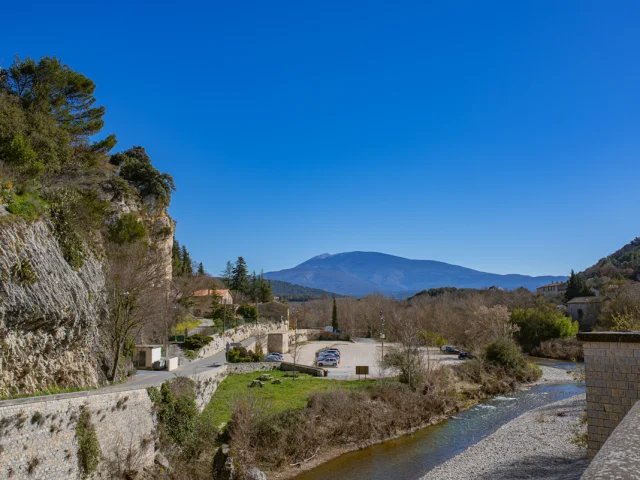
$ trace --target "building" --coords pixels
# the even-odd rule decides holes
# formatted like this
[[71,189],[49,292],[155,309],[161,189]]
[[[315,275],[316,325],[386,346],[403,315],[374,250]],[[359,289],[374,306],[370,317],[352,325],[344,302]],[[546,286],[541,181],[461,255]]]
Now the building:
[[193,293],[192,297],[206,297],[215,295],[221,298],[220,304],[233,305],[233,299],[229,289],[220,289],[218,290],[206,289],[204,290],[198,290]]
[[564,295],[567,286],[567,282],[559,282],[547,284],[537,288],[536,292],[538,295],[551,296],[560,295]]
[[135,352],[133,360],[134,364],[137,368],[144,369],[150,369],[153,367],[153,363],[161,360],[162,352],[162,345],[135,345]]
[[595,324],[602,309],[604,299],[603,297],[594,296],[590,297],[577,297],[567,302],[567,310],[570,316],[575,320],[579,322],[581,329],[586,330],[590,330]]

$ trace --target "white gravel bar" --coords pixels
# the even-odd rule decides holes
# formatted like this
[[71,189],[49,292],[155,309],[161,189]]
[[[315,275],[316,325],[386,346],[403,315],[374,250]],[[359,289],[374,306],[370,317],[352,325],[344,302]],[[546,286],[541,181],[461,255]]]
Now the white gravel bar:
[[585,395],[581,394],[535,409],[520,416],[500,428],[492,434],[460,454],[427,473],[423,480],[473,479],[494,480],[517,480],[521,479],[550,480],[578,480],[587,467],[586,450],[578,447],[572,443],[576,426],[585,410]]

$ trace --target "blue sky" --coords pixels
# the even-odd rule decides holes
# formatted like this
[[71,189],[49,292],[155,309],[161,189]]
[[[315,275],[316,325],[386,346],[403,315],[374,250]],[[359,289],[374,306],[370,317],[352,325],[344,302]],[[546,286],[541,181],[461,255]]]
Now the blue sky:
[[142,144],[158,168],[174,175],[178,187],[170,211],[178,222],[177,237],[208,270],[217,274],[228,260],[243,254],[252,270],[289,268],[317,254],[357,250],[376,251],[413,258],[438,260],[498,273],[561,274],[584,268],[639,235],[640,123],[640,3],[632,1],[424,2],[191,2],[11,2],[4,6],[0,42],[0,63],[6,67],[15,56],[55,55],[96,82],[98,101],[107,107],[105,134],[117,133],[120,149]]

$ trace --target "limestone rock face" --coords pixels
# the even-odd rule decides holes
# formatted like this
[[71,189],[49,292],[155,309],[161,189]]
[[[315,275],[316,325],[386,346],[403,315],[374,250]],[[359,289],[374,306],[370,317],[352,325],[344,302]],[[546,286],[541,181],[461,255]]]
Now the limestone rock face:
[[101,380],[95,352],[99,341],[98,326],[106,314],[105,280],[101,261],[89,252],[82,267],[77,272],[65,261],[50,223],[44,220],[29,223],[15,217],[0,224],[0,396],[12,393],[32,393],[48,385],[81,386],[96,385]]

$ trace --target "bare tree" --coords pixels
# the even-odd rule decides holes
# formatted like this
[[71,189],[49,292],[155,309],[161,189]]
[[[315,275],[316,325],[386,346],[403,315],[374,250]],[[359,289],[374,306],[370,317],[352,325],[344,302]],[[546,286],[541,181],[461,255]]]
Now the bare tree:
[[158,251],[144,243],[139,242],[134,244],[112,245],[108,256],[107,279],[109,315],[105,327],[112,356],[112,360],[107,376],[112,381],[117,378],[122,353],[126,343],[139,334],[143,328],[154,321],[161,323],[166,314],[166,299],[168,284],[165,274],[165,270]]

